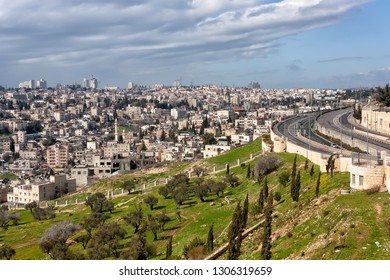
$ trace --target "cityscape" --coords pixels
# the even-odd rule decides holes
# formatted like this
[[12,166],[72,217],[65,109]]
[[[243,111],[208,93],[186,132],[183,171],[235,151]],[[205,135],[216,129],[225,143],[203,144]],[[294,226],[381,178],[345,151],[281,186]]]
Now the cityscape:
[[[54,24],[63,37],[57,36],[50,26],[39,26],[34,38],[20,30],[28,28],[25,19],[0,29],[5,71],[0,74],[0,260],[315,260],[390,260],[390,195],[390,74],[387,36],[382,46],[366,51],[365,41],[350,24],[370,27],[375,24],[367,17],[377,12],[380,19],[386,5],[377,1],[225,1],[173,1],[160,11],[161,18],[147,20],[137,14],[152,15],[158,2],[152,0],[138,5],[126,1],[98,6],[98,1],[75,3],[53,3],[51,9],[64,8],[75,23],[62,23],[63,12],[59,10],[56,20],[44,13],[41,20]],[[18,0],[0,12],[0,23],[12,16],[16,8],[28,4],[40,11],[50,11],[34,2]],[[351,43],[362,42],[354,49],[346,49],[342,33],[349,30]],[[31,50],[25,52],[17,42],[30,43]],[[105,7],[108,16],[96,11],[95,7]],[[327,44],[329,50],[314,51],[318,46]],[[90,22],[79,15],[81,8],[91,13],[84,15]],[[84,28],[90,28],[97,33],[86,36]],[[123,33],[122,27],[131,30],[131,34]],[[272,268],[260,273],[271,274]],[[84,26],[77,34],[77,25]],[[385,32],[381,25],[376,32]],[[131,15],[131,25],[125,18]],[[132,25],[138,19],[141,26]],[[102,23],[94,18],[100,15]]]

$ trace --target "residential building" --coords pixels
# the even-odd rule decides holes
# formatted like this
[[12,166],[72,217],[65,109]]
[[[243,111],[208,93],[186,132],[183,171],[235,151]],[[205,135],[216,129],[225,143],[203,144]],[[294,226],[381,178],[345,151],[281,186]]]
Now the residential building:
[[26,180],[24,184],[20,184],[12,188],[12,192],[8,193],[7,197],[7,201],[13,204],[25,204],[30,203],[36,201],[36,202],[52,200],[64,194],[76,191],[76,179],[70,178],[68,180],[65,174],[55,175],[50,176],[49,180],[36,181],[32,181]]
[[68,164],[69,158],[69,149],[68,145],[62,144],[58,141],[57,143],[51,146],[49,146],[46,152],[47,154],[47,163],[49,167],[54,168],[59,168],[64,167]]

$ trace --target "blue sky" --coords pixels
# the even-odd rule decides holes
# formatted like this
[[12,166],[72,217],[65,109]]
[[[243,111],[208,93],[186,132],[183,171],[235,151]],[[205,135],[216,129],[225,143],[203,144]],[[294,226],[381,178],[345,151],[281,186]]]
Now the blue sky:
[[48,1],[26,0],[0,0],[0,59],[2,63],[0,74],[0,85],[14,87],[24,80],[45,78],[49,84],[81,82],[83,78],[93,75],[99,80],[101,86],[116,86],[125,87],[129,81],[146,85],[157,83],[172,84],[173,80],[181,78],[184,84],[216,84],[243,86],[252,81],[257,81],[265,88],[344,88],[383,85],[390,82],[390,37],[386,28],[388,24],[387,13],[390,9],[390,0],[293,0],[273,1],[239,0],[129,0],[113,1],[91,0],[60,0]]

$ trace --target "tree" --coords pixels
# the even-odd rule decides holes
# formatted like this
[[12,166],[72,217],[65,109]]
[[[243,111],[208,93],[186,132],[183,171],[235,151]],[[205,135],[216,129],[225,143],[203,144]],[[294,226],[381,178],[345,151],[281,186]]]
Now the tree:
[[201,184],[195,184],[192,188],[195,194],[200,200],[202,202],[206,201],[204,199],[204,198],[207,194],[208,193],[208,189],[207,185],[201,182],[199,183]]
[[166,247],[166,259],[169,259],[172,255],[172,239],[173,239],[171,235],[170,237],[169,235],[168,240]]
[[20,214],[18,213],[11,213],[8,211],[4,209],[0,209],[0,227],[4,229],[5,230],[7,230],[9,226],[9,224],[11,221],[13,225],[17,225],[20,220]]
[[335,165],[335,156],[333,153],[328,159],[327,161],[326,168],[327,173],[329,173],[330,170],[331,176],[332,177],[333,177]]
[[157,236],[157,232],[160,228],[157,220],[156,217],[155,217],[150,214],[148,216],[148,224],[147,229],[148,229],[152,232],[154,237],[154,241],[156,241],[158,239]]
[[211,179],[209,179],[205,181],[205,184],[209,190],[211,192],[215,193],[217,196],[218,199],[223,193],[226,187],[226,183],[224,182],[218,182]]
[[156,248],[152,245],[148,243],[145,237],[144,231],[140,231],[132,240],[130,243],[130,249],[122,252],[121,257],[125,259],[142,260],[146,260],[156,254]]
[[209,133],[206,133],[202,135],[203,143],[205,145],[213,145],[217,144],[217,140],[215,138],[213,134]]
[[288,186],[287,185],[290,181],[290,172],[287,170],[285,169],[281,171],[278,176],[278,180],[280,184],[284,187]]
[[377,87],[376,92],[377,90],[378,94],[377,101],[382,103],[385,106],[390,106],[390,88],[389,84],[386,84],[385,88]]
[[242,211],[240,203],[241,202],[238,202],[232,217],[228,232],[228,238],[229,242],[228,249],[228,259],[231,260],[237,260],[239,257],[241,253],[240,251],[242,239],[242,217],[241,219]]
[[313,177],[314,173],[314,163],[311,167],[310,172],[310,177]]
[[154,206],[157,205],[158,201],[158,198],[153,195],[148,195],[144,200],[144,202],[150,206],[150,210],[153,211]]
[[317,181],[316,185],[315,194],[317,198],[319,195],[320,188],[321,172],[319,172]]
[[176,188],[173,192],[173,198],[176,204],[178,205],[182,205],[184,201],[188,199],[188,196],[186,187],[182,186],[177,189]]
[[295,180],[295,187],[293,191],[293,201],[298,202],[300,193],[301,181],[301,179],[300,170],[299,170]]
[[136,210],[133,211],[129,213],[125,216],[123,218],[126,224],[133,226],[135,229],[134,233],[137,233],[142,222],[143,222],[144,216],[143,218],[143,213],[141,207],[136,207]]
[[226,175],[229,175],[230,173],[230,165],[228,164],[226,164]]
[[106,223],[101,226],[94,235],[91,240],[90,246],[92,247],[88,252],[88,256],[92,259],[102,259],[106,258],[111,253],[115,258],[119,258],[119,245],[120,241],[124,238],[126,234],[126,230],[121,227],[117,222],[109,222],[111,223]]
[[261,255],[261,259],[266,260],[270,260],[272,255],[271,250],[272,245],[271,244],[272,221],[273,198],[273,195],[272,190],[267,200],[267,204],[264,212],[265,216],[265,221],[263,234],[261,244],[262,242]]
[[170,191],[167,186],[162,186],[158,189],[160,190],[158,191],[160,195],[162,195],[165,199],[168,198],[168,197],[170,193]]
[[308,167],[308,159],[305,160],[304,170],[306,171]]
[[90,207],[93,212],[103,212],[108,211],[111,213],[114,208],[114,204],[106,198],[104,194],[100,192],[96,192],[98,193],[93,194],[87,198],[85,204]]
[[0,259],[4,259],[9,260],[14,256],[16,252],[15,251],[11,246],[7,245],[4,245],[0,246]]
[[294,198],[296,196],[294,196],[296,189],[296,172],[297,164],[296,162],[297,158],[297,154],[295,154],[295,155],[292,168],[291,175],[291,184],[290,193],[293,200],[295,201]]
[[258,202],[258,207],[260,212],[262,212],[264,207],[264,188],[261,188],[259,195]]
[[127,180],[123,183],[122,187],[123,189],[128,191],[128,194],[131,194],[131,191],[134,191],[136,187],[134,179],[129,179],[131,180]]
[[46,208],[40,208],[37,204],[37,207],[33,208],[32,211],[33,218],[36,220],[49,219],[53,218],[55,217],[54,208],[50,206]]
[[164,227],[167,222],[171,220],[170,219],[167,215],[165,211],[162,212],[156,215],[156,219],[160,227],[160,230],[163,231],[164,231]]
[[247,167],[247,172],[246,177],[248,180],[251,176],[251,167],[249,163]]
[[227,174],[225,178],[225,180],[230,186],[231,187],[235,187],[239,185],[240,184],[239,179],[236,175],[231,174]]
[[282,163],[283,162],[281,158],[275,155],[267,155],[260,157],[257,161],[254,168],[254,174],[256,177],[259,182],[265,175],[266,175],[279,168]]
[[68,221],[66,221],[56,224],[45,230],[44,234],[39,241],[39,245],[42,251],[47,254],[53,259],[59,260],[64,259],[72,259],[72,255],[68,248],[67,240],[79,229],[76,225]]
[[268,181],[266,176],[264,179],[263,189],[264,199],[267,200],[269,194]]
[[193,167],[193,170],[197,176],[198,177],[202,175],[203,174],[204,176],[205,169],[202,167],[197,165]]
[[111,216],[107,213],[95,212],[92,212],[89,216],[85,217],[82,223],[81,222],[82,227],[86,230],[87,233],[90,238],[92,237],[92,230],[97,228],[104,224],[109,218]]
[[244,229],[246,226],[248,221],[249,207],[249,203],[248,192],[244,201],[243,207],[242,220],[242,228]]
[[208,252],[212,252],[214,247],[214,228],[213,224],[211,224],[208,232],[207,245],[207,250]]

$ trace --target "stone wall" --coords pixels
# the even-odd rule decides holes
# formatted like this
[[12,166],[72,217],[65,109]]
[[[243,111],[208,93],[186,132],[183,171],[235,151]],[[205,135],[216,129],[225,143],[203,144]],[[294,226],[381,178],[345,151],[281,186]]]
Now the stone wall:
[[386,182],[385,181],[385,166],[383,165],[365,163],[360,165],[351,165],[350,170],[350,187],[354,190],[366,190],[371,189],[377,186],[384,186]]

